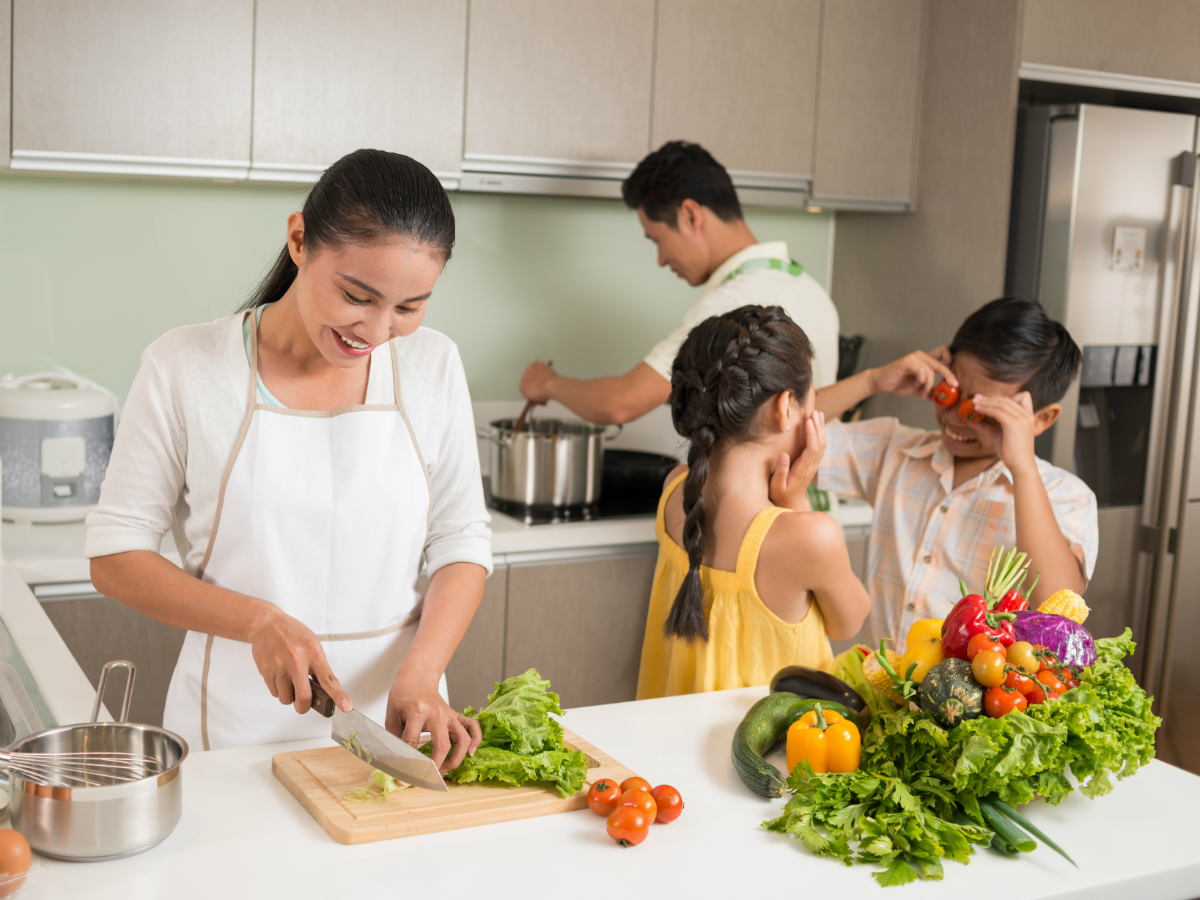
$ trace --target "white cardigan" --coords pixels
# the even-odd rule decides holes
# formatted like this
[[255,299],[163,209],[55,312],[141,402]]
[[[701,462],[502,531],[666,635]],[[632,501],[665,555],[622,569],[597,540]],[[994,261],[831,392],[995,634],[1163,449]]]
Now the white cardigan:
[[[221,479],[245,414],[250,375],[239,313],[211,323],[174,329],[147,347],[124,409],[97,507],[87,518],[86,558],[137,550],[159,551],[162,536],[171,529],[186,572],[197,575],[209,540]],[[395,339],[404,403],[430,475],[433,494],[432,522],[425,546],[428,574],[454,562],[471,562],[492,571],[490,517],[485,508],[471,404],[462,364],[455,344],[441,333],[422,327],[410,336]],[[385,343],[371,354],[366,404],[391,404],[393,397],[390,349]]]

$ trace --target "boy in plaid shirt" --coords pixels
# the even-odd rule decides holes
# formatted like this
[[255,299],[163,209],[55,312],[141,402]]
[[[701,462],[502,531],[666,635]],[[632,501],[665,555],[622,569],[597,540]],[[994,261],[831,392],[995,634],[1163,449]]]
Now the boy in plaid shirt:
[[[866,635],[874,647],[883,636],[894,639],[899,652],[911,623],[925,617],[944,618],[960,597],[959,578],[973,591],[982,591],[989,556],[994,545],[1016,546],[1031,557],[1030,571],[1041,572],[1030,607],[1063,587],[1082,594],[1094,568],[1098,544],[1096,497],[1081,479],[1034,456],[1034,438],[1050,427],[1062,413],[1061,399],[1081,368],[1081,352],[1062,324],[1050,320],[1037,302],[1003,298],[985,305],[962,324],[950,345],[926,353],[917,351],[881,368],[867,370],[818,391],[817,408],[827,416],[827,445],[816,482],[821,489],[867,500],[875,510],[869,541],[866,585],[873,599]],[[938,430],[930,431],[901,425],[896,418],[877,418],[843,425],[836,417],[871,395],[884,392],[930,399],[940,379],[960,391],[959,401],[947,406],[931,403]],[[960,415],[960,403],[971,400],[979,420],[969,422]]]

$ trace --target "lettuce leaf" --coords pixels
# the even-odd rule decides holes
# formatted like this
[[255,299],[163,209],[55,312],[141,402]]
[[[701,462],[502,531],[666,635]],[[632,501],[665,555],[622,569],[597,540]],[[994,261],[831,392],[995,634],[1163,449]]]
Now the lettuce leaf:
[[[1055,701],[997,719],[976,717],[946,732],[925,713],[881,710],[871,703],[873,719],[863,735],[863,756],[859,771],[848,775],[814,775],[808,765],[798,767],[787,782],[791,795],[780,817],[762,824],[770,830],[794,835],[813,854],[883,867],[875,876],[881,885],[903,884],[919,878],[941,878],[943,858],[966,863],[975,845],[988,846],[993,833],[981,816],[977,798],[994,794],[1015,807],[1040,797],[1055,805],[1074,790],[1068,772],[1077,778],[1080,792],[1091,798],[1111,792],[1113,777],[1126,778],[1154,757],[1154,735],[1161,722],[1151,711],[1151,702],[1122,661],[1136,648],[1128,628],[1121,637],[1096,640],[1097,661],[1080,674],[1080,686]],[[844,654],[838,658],[838,675],[861,691],[861,656]]]
[[565,749],[549,750],[527,755],[495,747],[480,747],[473,756],[468,756],[460,766],[448,774],[449,778],[461,784],[484,780],[493,780],[515,785],[537,782],[552,783],[563,798],[578,792],[586,782],[587,764],[585,755],[581,751]]

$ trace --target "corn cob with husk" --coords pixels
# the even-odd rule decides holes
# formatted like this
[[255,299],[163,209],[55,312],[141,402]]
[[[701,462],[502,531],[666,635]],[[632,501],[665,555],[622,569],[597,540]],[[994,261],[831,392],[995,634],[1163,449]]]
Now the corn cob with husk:
[[890,649],[884,649],[880,651],[873,651],[868,653],[862,665],[863,674],[869,684],[894,703],[902,707],[906,706],[908,701],[898,691],[891,675],[881,663],[878,654],[883,652],[890,668],[894,671],[899,667],[901,658],[899,654]]

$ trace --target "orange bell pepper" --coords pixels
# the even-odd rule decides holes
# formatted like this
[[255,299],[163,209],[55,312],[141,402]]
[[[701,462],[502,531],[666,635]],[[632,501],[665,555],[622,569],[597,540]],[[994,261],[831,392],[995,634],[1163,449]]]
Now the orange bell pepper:
[[787,767],[789,775],[800,762],[808,761],[815,773],[844,773],[857,771],[861,758],[861,737],[857,726],[835,711],[822,709],[818,704],[789,727],[786,740]]

